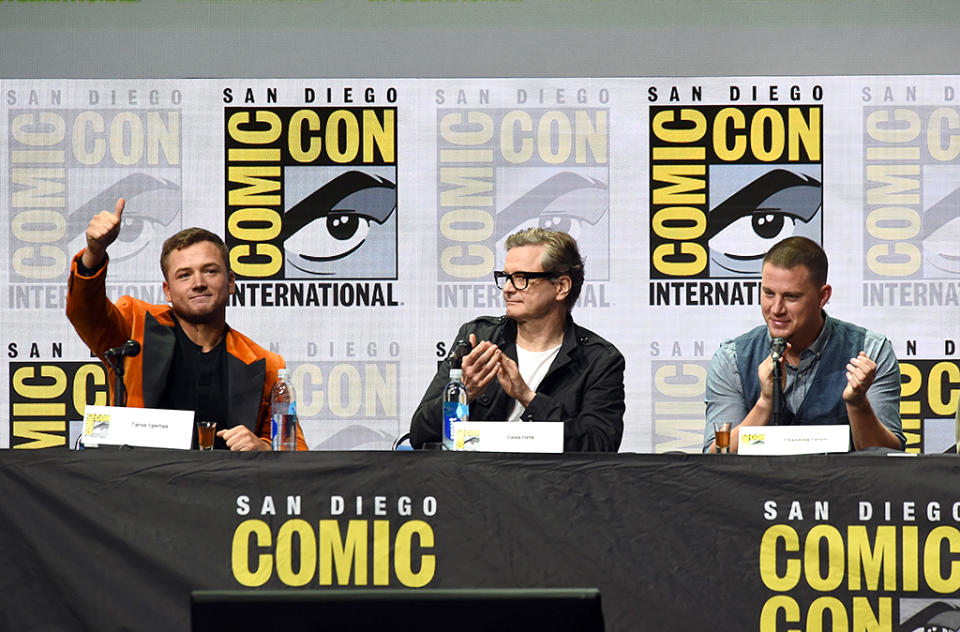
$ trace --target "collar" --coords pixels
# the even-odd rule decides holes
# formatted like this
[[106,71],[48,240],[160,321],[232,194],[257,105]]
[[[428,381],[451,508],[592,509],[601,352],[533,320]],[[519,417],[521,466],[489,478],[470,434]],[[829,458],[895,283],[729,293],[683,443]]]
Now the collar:
[[784,366],[790,371],[795,371],[804,372],[811,367],[817,364],[831,336],[833,327],[833,321],[822,309],[822,314],[824,318],[824,324],[816,339],[805,349],[799,354],[797,364],[793,365],[785,359]]
[[577,337],[577,329],[570,313],[568,312],[566,319],[563,340],[561,346],[561,352],[568,355],[577,346],[578,342],[586,342],[585,337],[580,340]]
[[[825,348],[831,336],[833,327],[833,319],[829,317],[825,310],[820,310],[824,320],[824,324],[816,339],[805,349],[799,354],[797,366],[785,361],[785,366],[802,371],[820,359]],[[773,338],[769,336],[769,330],[767,330],[769,344],[772,344]]]
[[833,327],[833,321],[823,309],[821,312],[824,319],[824,324],[821,331],[811,345],[800,354],[801,358],[809,353],[808,352],[815,355],[819,359],[822,354],[825,347],[831,336]]
[[[182,344],[186,345],[186,348],[194,350],[198,353],[203,354],[203,348],[192,341],[180,324],[179,319],[174,314],[174,328],[177,339]],[[216,351],[222,347],[226,347],[227,332],[228,334],[230,327],[226,323],[221,337],[215,345],[211,348],[210,352]]]
[[[568,311],[565,321],[563,338],[561,344],[561,350],[566,353],[578,344],[576,327],[571,315]],[[501,316],[503,323],[503,337],[505,342],[508,341],[514,345],[516,341],[517,331],[517,323],[513,319],[506,316]],[[585,337],[578,342],[587,342]]]
[[[800,359],[813,353],[818,359],[822,354],[825,347],[832,333],[833,325],[833,319],[829,317],[825,310],[820,310],[824,320],[824,324],[816,339],[805,349],[799,355]],[[771,345],[773,339],[769,334],[769,330],[767,330],[768,340]]]

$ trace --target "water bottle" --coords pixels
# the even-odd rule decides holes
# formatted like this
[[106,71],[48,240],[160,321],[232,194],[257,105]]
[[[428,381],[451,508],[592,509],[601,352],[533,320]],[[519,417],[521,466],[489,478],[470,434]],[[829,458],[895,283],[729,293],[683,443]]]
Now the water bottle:
[[452,421],[469,421],[469,407],[466,388],[462,382],[462,369],[458,367],[451,368],[449,374],[449,382],[445,387],[443,393],[443,429],[442,444],[445,450],[454,450],[454,442],[452,426]]
[[296,434],[297,422],[295,393],[292,385],[289,380],[289,370],[285,368],[278,369],[277,380],[273,387],[271,394],[271,431],[272,449],[276,451],[296,451]]

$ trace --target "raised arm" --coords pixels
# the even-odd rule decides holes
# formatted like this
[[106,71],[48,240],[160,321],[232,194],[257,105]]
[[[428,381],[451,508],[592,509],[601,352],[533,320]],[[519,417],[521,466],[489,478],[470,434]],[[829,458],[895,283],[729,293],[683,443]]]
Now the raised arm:
[[81,259],[84,266],[89,269],[96,269],[102,264],[106,257],[108,248],[116,239],[119,235],[125,203],[124,198],[118,198],[114,212],[106,211],[101,211],[91,219],[85,234],[87,245]]

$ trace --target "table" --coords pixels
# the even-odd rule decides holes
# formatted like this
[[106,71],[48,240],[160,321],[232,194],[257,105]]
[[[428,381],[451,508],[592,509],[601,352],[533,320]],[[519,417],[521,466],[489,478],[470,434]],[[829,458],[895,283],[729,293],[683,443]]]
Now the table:
[[467,588],[596,587],[601,591],[607,631],[670,630],[914,629],[938,612],[958,609],[960,585],[960,460],[953,456],[897,457],[878,455],[751,457],[708,455],[512,455],[424,452],[207,453],[136,449],[69,451],[0,451],[0,584],[2,629],[189,630],[189,593],[196,589]]

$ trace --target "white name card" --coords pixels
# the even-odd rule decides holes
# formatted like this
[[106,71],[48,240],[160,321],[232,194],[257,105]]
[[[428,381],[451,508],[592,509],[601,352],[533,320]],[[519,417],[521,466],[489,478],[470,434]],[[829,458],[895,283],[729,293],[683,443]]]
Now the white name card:
[[454,450],[461,451],[533,453],[561,453],[563,449],[563,422],[485,422],[469,421],[467,422],[453,422]]
[[799,425],[795,426],[761,426],[741,427],[738,453],[744,455],[790,455],[836,453],[845,453],[850,451],[850,427],[846,425]]
[[82,442],[85,447],[98,447],[102,445],[125,445],[143,447],[182,449],[190,449],[193,431],[194,411],[189,411],[87,405],[85,409]]

